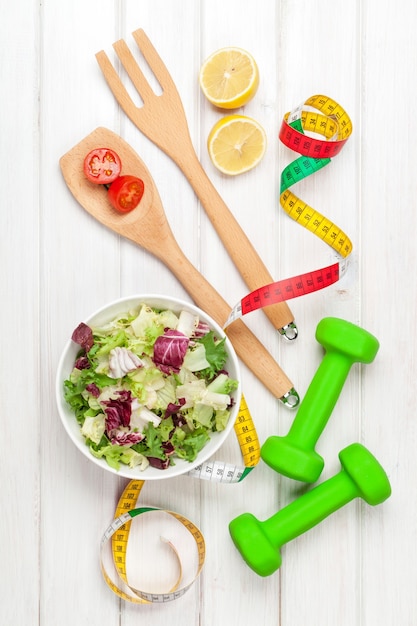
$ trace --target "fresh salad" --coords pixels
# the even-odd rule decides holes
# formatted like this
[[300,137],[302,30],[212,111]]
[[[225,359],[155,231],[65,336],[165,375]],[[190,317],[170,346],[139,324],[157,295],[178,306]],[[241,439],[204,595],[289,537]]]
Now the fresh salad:
[[213,330],[195,314],[185,310],[178,314],[169,309],[156,309],[143,302],[136,310],[120,315],[105,326],[92,328],[83,322],[73,331],[72,340],[80,346],[71,374],[64,382],[64,396],[74,413],[91,454],[106,461],[111,467],[118,469],[124,464],[144,470],[150,465],[162,470],[175,463],[176,458],[193,461],[209,440],[211,433],[221,431],[226,427],[234,401],[233,392],[238,386],[238,381],[231,378],[224,368],[228,356],[225,347],[225,338],[219,339]]

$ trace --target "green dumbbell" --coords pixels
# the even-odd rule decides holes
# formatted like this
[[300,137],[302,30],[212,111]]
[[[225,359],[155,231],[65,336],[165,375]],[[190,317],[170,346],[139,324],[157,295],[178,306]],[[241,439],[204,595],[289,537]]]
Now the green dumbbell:
[[316,340],[325,347],[326,352],[319,367],[316,372],[300,405],[287,436],[269,436],[261,448],[261,456],[264,462],[278,472],[290,478],[310,483],[315,482],[321,474],[325,461],[315,450],[315,446],[326,425],[341,392],[351,367],[355,362],[368,363],[373,361],[379,348],[379,342],[373,335],[354,324],[341,319],[328,317],[320,321],[316,330]]
[[233,541],[246,563],[260,576],[269,576],[279,568],[282,562],[280,551],[281,547],[316,525],[332,513],[358,496],[371,505],[378,505],[391,495],[390,483],[384,470],[372,454],[362,444],[354,443],[342,450],[338,455],[343,469],[337,474],[304,494],[270,518],[264,521],[260,521],[250,513],[244,513],[230,522],[229,529]]

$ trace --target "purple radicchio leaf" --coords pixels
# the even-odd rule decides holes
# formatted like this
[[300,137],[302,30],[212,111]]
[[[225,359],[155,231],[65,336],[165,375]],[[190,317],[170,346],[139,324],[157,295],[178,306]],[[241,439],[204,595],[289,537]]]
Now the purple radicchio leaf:
[[176,414],[181,408],[185,403],[185,398],[180,398],[178,402],[180,403],[176,404],[170,402],[168,404],[164,415],[164,419],[168,418],[168,417],[176,415]]
[[90,363],[87,357],[85,355],[78,358],[77,358],[75,362],[74,367],[79,370],[88,369],[90,368]]
[[142,433],[130,431],[130,432],[119,430],[113,430],[111,434],[110,440],[113,445],[132,445],[137,443],[143,440],[144,436]]
[[175,453],[175,449],[173,445],[170,441],[166,441],[162,442],[162,448],[164,452],[167,456],[170,456]]
[[117,392],[120,398],[114,398],[101,402],[105,406],[106,420],[106,432],[108,433],[120,427],[129,427],[132,409],[132,403],[131,392],[127,390]]
[[169,435],[170,439],[175,431],[175,427],[181,427],[186,426],[187,422],[184,416],[180,412],[181,407],[185,404],[186,401],[185,398],[178,399],[178,404],[170,403],[167,406],[164,418],[165,419],[172,417],[172,421],[174,426],[174,428]]
[[160,459],[156,457],[147,457],[149,462],[150,466],[163,470],[168,468],[170,462],[169,458],[164,459]]
[[205,322],[203,322],[200,320],[197,327],[194,332],[194,337],[202,337],[209,333],[210,329],[209,325]]
[[189,343],[189,338],[179,331],[172,329],[166,329],[163,335],[158,337],[155,342],[153,360],[156,366],[165,373],[179,372],[183,362]]
[[98,398],[100,395],[100,390],[96,384],[95,383],[91,383],[86,386],[86,390],[90,393],[96,398]]
[[78,344],[88,352],[92,347],[94,342],[92,329],[87,325],[85,323],[81,322],[73,332],[71,339]]
[[187,424],[187,422],[184,416],[178,413],[173,415],[172,416],[173,423],[175,427],[179,427],[181,428]]

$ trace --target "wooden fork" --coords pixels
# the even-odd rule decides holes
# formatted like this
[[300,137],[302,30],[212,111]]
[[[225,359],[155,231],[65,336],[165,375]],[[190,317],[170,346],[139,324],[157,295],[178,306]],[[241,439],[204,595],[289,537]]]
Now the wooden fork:
[[[144,31],[140,29],[133,32],[133,37],[163,90],[162,96],[155,94],[124,40],[117,41],[113,45],[117,55],[143,102],[143,106],[138,107],[131,98],[105,52],[101,51],[96,54],[97,61],[108,84],[119,105],[139,130],[168,155],[178,166],[184,174],[194,190],[230,256],[251,291],[274,281],[267,269],[242,229],[211,182],[200,163],[192,143],[184,109],[177,89],[164,63]],[[286,302],[265,307],[264,311],[276,329],[288,339],[294,339],[298,335],[293,315]]]

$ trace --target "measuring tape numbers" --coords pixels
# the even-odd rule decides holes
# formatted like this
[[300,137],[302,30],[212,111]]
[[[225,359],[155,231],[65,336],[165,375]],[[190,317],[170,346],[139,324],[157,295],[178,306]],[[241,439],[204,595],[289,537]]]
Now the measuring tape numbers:
[[260,444],[253,420],[243,395],[242,395],[238,414],[234,426],[234,430],[237,437],[244,464],[243,466],[234,465],[218,461],[208,461],[197,466],[188,473],[189,476],[214,482],[231,484],[241,482],[252,470],[258,463],[260,459]]
[[[352,123],[346,111],[334,100],[324,95],[314,95],[283,117],[279,138],[285,146],[301,155],[281,171],[280,204],[288,216],[321,239],[339,255],[340,260],[330,266],[269,284],[248,294],[237,303],[231,312],[225,326],[251,312],[261,308],[323,289],[340,280],[346,272],[348,265],[348,258],[352,251],[352,243],[347,235],[337,225],[296,196],[290,189],[293,185],[318,171],[330,163],[332,158],[339,154],[352,132]],[[318,139],[314,135],[324,137]]]
[[[112,591],[121,598],[136,604],[165,603],[179,598],[190,588],[200,574],[205,558],[205,545],[204,538],[200,530],[189,520],[180,514],[175,512],[154,507],[147,507],[135,508],[139,495],[145,481],[132,480],[126,486],[119,500],[115,513],[114,519],[104,533],[100,545],[100,558],[101,570],[105,581]],[[195,569],[188,581],[184,583],[183,578],[184,562],[174,544],[169,540],[161,536],[160,540],[168,546],[174,559],[178,571],[176,579],[168,590],[163,592],[156,592],[149,590],[141,590],[129,582],[127,570],[127,552],[132,523],[141,516],[159,513],[165,513],[190,534],[196,548]],[[145,572],[148,564],[144,562],[142,567]],[[138,553],[136,561],[140,561],[142,555]],[[187,549],[187,562],[190,557]]]

